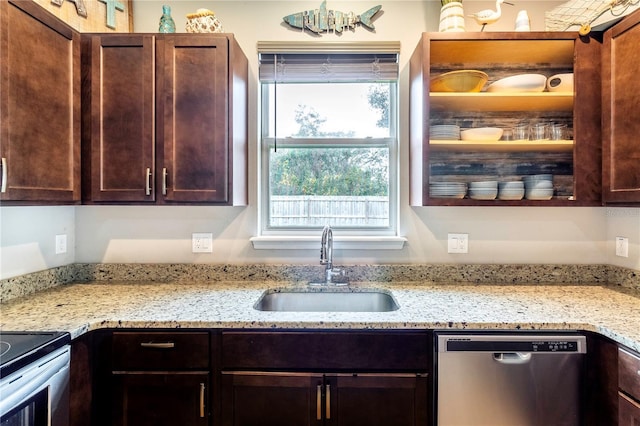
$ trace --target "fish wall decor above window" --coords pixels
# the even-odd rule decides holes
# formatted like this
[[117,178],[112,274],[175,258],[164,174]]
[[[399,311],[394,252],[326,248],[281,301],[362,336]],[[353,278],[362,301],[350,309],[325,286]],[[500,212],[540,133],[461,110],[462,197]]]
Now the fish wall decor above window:
[[372,20],[373,16],[380,10],[382,6],[378,5],[371,8],[359,15],[354,14],[354,12],[343,12],[335,10],[327,10],[326,4],[326,0],[321,2],[320,9],[308,10],[285,16],[283,20],[292,27],[300,29],[303,31],[306,29],[314,33],[319,34],[325,32],[330,32],[341,33],[346,30],[354,30],[357,25],[361,24],[371,30],[375,30]]

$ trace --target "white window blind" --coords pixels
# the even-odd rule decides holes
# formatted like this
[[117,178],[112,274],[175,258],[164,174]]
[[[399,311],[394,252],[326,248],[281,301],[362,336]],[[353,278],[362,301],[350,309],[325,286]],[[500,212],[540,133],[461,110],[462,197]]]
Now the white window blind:
[[317,82],[349,82],[368,81],[368,82],[397,80],[399,72],[398,58],[400,47],[400,42],[350,43],[302,43],[258,42],[259,62],[259,78],[261,82],[292,83]]

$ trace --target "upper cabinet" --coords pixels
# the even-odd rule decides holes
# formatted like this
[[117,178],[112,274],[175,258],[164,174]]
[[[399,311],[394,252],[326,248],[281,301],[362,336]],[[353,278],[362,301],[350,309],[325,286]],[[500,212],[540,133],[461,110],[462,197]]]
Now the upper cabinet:
[[[601,204],[601,163],[600,100],[601,94],[600,43],[573,33],[527,32],[476,32],[472,33],[424,33],[410,60],[410,205],[491,205],[584,206]],[[431,86],[432,77],[459,70],[483,71],[489,78],[477,92],[451,91]],[[543,88],[534,89],[529,84],[512,86],[509,79],[522,74],[541,74]],[[468,136],[467,129],[495,128],[502,136],[488,135]],[[534,191],[533,175],[545,175],[544,191]],[[561,76],[570,79],[556,90],[554,81],[548,87],[546,78]],[[546,131],[537,137],[532,134],[534,125],[541,125]],[[549,129],[554,125],[564,130],[560,135],[551,135]],[[529,134],[518,135],[514,128],[525,126]],[[525,183],[500,183],[494,188],[495,182],[518,182],[524,179]]]
[[610,205],[640,203],[640,145],[638,141],[640,133],[640,121],[636,118],[640,104],[640,79],[638,75],[638,45],[640,45],[640,11],[626,17],[619,23],[605,33],[603,43],[603,95],[602,99],[603,117],[603,200]]
[[112,34],[83,36],[83,97],[85,101],[83,115],[83,201],[91,203],[168,203],[243,205],[247,204],[247,59],[231,34],[152,35]]
[[18,204],[75,203],[80,201],[80,77],[80,35],[35,3],[24,1],[0,1],[0,154],[1,158],[0,197],[1,203]]

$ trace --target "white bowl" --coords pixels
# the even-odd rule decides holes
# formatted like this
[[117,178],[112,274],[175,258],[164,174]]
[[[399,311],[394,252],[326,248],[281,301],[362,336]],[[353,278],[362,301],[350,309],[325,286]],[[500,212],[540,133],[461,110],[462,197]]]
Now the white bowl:
[[491,127],[483,127],[481,128],[475,128],[463,130],[460,133],[461,139],[464,140],[487,141],[497,141],[501,138],[503,133],[503,129],[499,128]]
[[574,88],[574,73],[560,73],[552,76],[548,78],[546,83],[546,87],[549,92],[573,92]]
[[539,74],[519,74],[498,80],[491,84],[487,88],[487,92],[542,92],[545,88],[547,80],[546,76]]

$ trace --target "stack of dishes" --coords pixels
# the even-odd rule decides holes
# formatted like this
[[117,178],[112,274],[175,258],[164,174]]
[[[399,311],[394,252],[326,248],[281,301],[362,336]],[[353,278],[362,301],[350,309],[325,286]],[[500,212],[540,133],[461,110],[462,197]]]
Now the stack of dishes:
[[498,193],[498,181],[478,181],[476,182],[471,182],[469,185],[469,198],[477,200],[494,200]]
[[538,175],[532,175],[523,177],[525,189],[525,197],[530,200],[548,200],[552,198],[554,193],[553,184],[553,174],[540,174]]
[[504,182],[498,182],[498,199],[503,200],[520,200],[524,197],[525,193],[525,187],[523,181],[508,181]]
[[467,189],[467,184],[458,182],[430,182],[429,187],[430,197],[435,198],[462,198],[466,195]]
[[460,127],[456,125],[431,125],[430,128],[430,139],[435,140],[460,140]]

